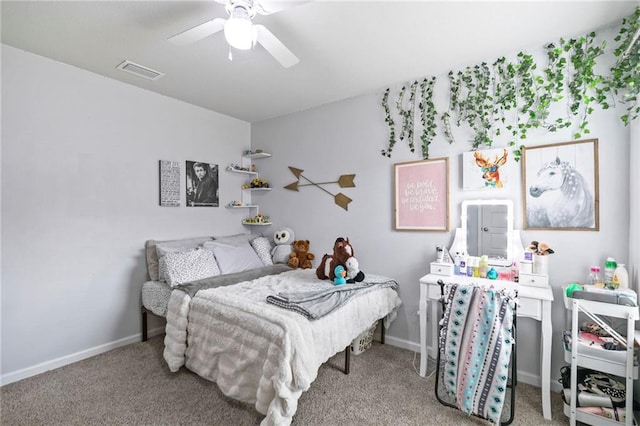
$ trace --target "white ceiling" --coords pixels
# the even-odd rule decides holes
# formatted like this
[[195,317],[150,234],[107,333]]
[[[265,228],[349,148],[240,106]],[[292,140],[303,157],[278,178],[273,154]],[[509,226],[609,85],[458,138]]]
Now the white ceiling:
[[[623,17],[632,13],[640,1],[505,1],[495,2],[473,1],[386,1],[324,1],[306,2],[267,16],[257,15],[253,21],[266,26],[301,60],[297,65],[284,70],[260,45],[249,51],[235,51],[233,61],[227,60],[228,46],[221,32],[187,46],[177,46],[167,41],[168,37],[216,17],[227,18],[224,6],[213,1],[3,1],[1,5],[2,43],[250,122],[255,122],[351,97],[381,90],[385,87],[421,77],[445,75],[449,71],[507,55],[522,49],[536,48],[550,41],[582,35],[590,31],[617,25]],[[166,74],[160,80],[150,81],[116,69],[123,60],[128,60]]]

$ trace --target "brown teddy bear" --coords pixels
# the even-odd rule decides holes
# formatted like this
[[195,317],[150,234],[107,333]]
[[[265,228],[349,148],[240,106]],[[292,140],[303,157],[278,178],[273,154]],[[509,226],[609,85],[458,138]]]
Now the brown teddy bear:
[[289,258],[288,265],[293,268],[298,268],[305,269],[312,268],[312,262],[315,258],[314,254],[309,252],[310,243],[309,240],[296,240],[293,244],[293,253],[291,253]]

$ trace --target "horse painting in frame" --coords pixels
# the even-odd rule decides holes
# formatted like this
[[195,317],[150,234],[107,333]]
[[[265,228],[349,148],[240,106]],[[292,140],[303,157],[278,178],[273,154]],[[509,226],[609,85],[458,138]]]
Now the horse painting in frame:
[[523,198],[523,219],[524,229],[537,229],[599,231],[598,139],[584,140],[524,148],[522,156],[523,178],[522,182]]

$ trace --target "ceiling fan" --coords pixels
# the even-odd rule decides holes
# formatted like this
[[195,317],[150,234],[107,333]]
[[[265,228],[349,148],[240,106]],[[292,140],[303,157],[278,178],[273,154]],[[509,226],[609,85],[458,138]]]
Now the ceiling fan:
[[[247,50],[254,47],[257,42],[267,50],[283,67],[288,68],[298,63],[299,59],[263,25],[252,23],[252,19],[256,14],[267,15],[299,4],[306,3],[306,1],[271,2],[263,0],[214,0],[219,3],[224,4],[229,17],[228,19],[216,18],[170,37],[169,41],[178,45],[183,45],[192,43],[223,30],[226,39],[230,46],[242,50]],[[229,50],[229,59],[233,59]]]

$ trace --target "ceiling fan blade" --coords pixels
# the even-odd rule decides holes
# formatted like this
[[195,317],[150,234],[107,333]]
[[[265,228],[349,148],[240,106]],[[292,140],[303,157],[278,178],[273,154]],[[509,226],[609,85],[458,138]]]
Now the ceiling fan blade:
[[171,42],[177,45],[184,45],[193,43],[213,34],[222,30],[226,21],[227,20],[220,18],[216,18],[175,35],[167,39]]
[[257,12],[263,15],[267,15],[270,14],[297,6],[310,2],[312,0],[260,0],[253,3]]
[[266,28],[262,25],[254,25],[257,34],[256,38],[257,42],[265,48],[284,68],[288,68],[298,63],[299,59],[279,40]]

